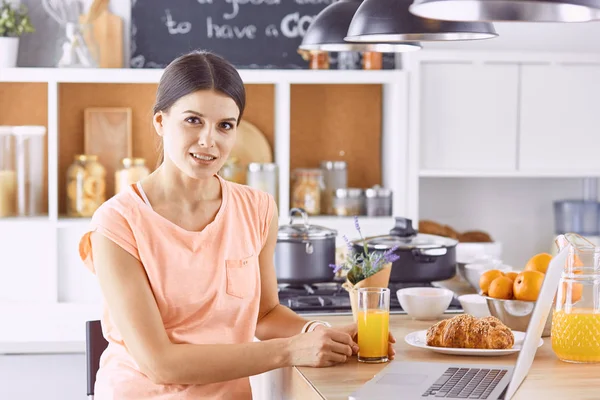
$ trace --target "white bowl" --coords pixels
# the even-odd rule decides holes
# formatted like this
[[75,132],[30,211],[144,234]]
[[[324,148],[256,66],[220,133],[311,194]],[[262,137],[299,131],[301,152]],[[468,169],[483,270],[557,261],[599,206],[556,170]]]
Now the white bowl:
[[416,287],[414,288],[406,288],[397,290],[397,296],[400,304],[403,309],[410,316],[415,319],[422,320],[433,320],[442,316],[450,304],[452,300],[454,293],[448,289],[440,288],[422,288]]
[[459,296],[458,299],[463,309],[465,314],[469,314],[475,317],[480,318],[486,317],[491,315],[486,298],[478,294],[468,294]]
[[464,265],[465,277],[466,279],[473,288],[478,292],[480,291],[479,281],[482,273],[488,270],[496,269],[504,272],[508,272],[514,269],[510,266],[505,264],[487,263],[475,263],[471,264]]

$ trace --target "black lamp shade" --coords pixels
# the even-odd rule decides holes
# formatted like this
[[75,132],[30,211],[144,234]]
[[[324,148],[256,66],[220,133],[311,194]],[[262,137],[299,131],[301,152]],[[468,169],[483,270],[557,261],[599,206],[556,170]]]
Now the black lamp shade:
[[354,51],[395,52],[403,52],[420,50],[421,46],[417,43],[365,43],[349,42],[344,40],[347,34],[348,28],[355,13],[361,4],[363,0],[341,0],[328,6],[321,11],[309,26],[298,49],[308,51],[312,50],[333,52]]
[[585,22],[600,19],[600,0],[415,0],[409,11],[417,16],[444,20],[467,21],[502,21],[525,22]]
[[487,39],[498,36],[492,24],[487,22],[467,22],[445,21],[418,17],[408,11],[413,0],[365,0],[356,11],[348,29],[346,40],[354,42],[391,42],[414,41],[453,41]]

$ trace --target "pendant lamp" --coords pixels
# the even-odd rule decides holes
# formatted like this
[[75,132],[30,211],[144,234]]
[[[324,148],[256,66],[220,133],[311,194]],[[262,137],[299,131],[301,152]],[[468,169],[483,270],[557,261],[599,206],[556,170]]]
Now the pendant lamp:
[[421,17],[432,18],[444,20],[471,21],[505,21],[528,22],[585,22],[600,19],[600,0],[415,0],[410,8],[410,12]]
[[408,12],[413,0],[364,0],[354,15],[349,27],[346,40],[354,42],[376,42],[431,41],[453,41],[487,39],[498,36],[493,25],[487,22],[468,22],[444,21],[419,17]]
[[354,51],[391,52],[403,52],[416,51],[421,49],[419,43],[410,42],[402,43],[369,43],[349,42],[344,40],[346,35],[351,21],[355,13],[361,4],[363,0],[340,0],[325,7],[316,17],[309,26],[299,47],[300,50],[309,51],[311,50],[333,52]]

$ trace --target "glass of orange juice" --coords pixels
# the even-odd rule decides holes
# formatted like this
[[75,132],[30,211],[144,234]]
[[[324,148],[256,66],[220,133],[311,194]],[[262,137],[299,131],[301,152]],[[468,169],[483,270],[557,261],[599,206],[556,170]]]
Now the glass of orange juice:
[[358,331],[358,361],[368,363],[383,363],[388,361],[389,316],[390,296],[390,290],[387,288],[358,288],[358,311],[357,315]]

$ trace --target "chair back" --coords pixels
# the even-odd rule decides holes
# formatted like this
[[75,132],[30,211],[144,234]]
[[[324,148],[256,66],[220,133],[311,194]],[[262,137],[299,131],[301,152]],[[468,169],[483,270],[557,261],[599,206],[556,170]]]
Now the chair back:
[[87,376],[87,393],[89,397],[93,398],[94,392],[94,387],[96,379],[96,375],[99,368],[100,357],[108,345],[108,343],[103,336],[101,324],[100,320],[95,320],[91,321],[86,321],[86,354]]

